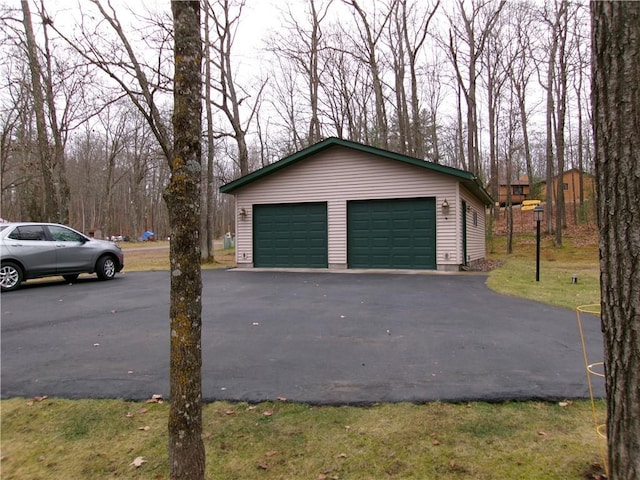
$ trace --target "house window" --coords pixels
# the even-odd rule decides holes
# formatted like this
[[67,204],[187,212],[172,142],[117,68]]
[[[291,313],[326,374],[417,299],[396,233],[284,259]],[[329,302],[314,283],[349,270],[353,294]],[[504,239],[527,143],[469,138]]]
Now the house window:
[[569,188],[569,187],[568,183],[563,183],[563,190],[568,190]]
[[513,186],[513,194],[516,195],[522,195],[524,194],[523,190],[523,186],[519,185],[520,186]]

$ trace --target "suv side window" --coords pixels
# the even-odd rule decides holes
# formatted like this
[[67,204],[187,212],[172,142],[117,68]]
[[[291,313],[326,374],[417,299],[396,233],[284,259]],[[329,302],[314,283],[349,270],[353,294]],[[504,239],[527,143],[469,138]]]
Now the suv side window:
[[73,231],[63,227],[57,226],[49,226],[48,228],[51,235],[55,241],[70,242],[83,242],[84,238],[77,233]]
[[30,241],[42,241],[47,239],[43,226],[39,225],[29,225],[25,226],[20,226],[15,228],[7,237],[15,240]]

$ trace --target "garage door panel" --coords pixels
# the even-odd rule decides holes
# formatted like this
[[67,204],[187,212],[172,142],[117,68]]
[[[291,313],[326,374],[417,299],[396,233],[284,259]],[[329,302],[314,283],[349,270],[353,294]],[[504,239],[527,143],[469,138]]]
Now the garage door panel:
[[253,209],[254,217],[254,267],[301,267],[326,268],[328,264],[327,235],[327,203],[304,203],[302,204],[288,204],[254,205]]
[[363,201],[353,201],[348,203],[348,263],[350,268],[401,268],[436,269],[435,242],[435,198],[416,198]]

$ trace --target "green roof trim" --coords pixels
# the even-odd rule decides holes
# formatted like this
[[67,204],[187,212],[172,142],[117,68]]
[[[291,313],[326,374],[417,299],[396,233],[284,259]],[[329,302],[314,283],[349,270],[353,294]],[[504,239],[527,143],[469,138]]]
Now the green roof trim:
[[344,147],[380,157],[412,165],[432,171],[455,177],[475,195],[487,205],[492,205],[493,201],[491,197],[481,184],[478,178],[470,172],[408,156],[371,146],[334,137],[330,137],[271,164],[219,187],[220,193],[231,193],[235,190],[274,173],[284,168],[314,155],[329,148],[336,146]]

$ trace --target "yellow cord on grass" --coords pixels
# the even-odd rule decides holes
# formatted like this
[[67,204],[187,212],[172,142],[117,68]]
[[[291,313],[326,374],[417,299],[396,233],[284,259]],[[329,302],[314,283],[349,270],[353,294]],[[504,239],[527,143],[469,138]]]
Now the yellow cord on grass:
[[582,324],[581,313],[600,316],[600,304],[589,304],[576,307],[578,326],[582,345],[583,357],[587,379],[588,386],[591,403],[592,417],[598,438],[598,446],[607,478],[609,478],[608,465],[602,439],[606,439],[606,424],[601,424],[598,422],[591,378],[592,375],[604,377],[604,373],[601,373],[595,370],[595,367],[604,367],[604,362],[589,363],[587,356],[587,351]]

